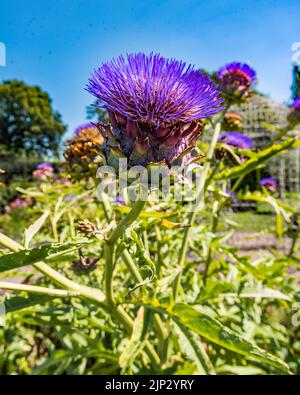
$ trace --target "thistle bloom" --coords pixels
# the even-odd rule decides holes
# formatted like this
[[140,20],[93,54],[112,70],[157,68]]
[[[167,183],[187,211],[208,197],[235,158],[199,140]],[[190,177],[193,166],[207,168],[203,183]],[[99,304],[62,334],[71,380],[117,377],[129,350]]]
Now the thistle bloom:
[[260,180],[260,185],[265,188],[271,192],[276,192],[277,186],[277,181],[273,178],[269,177],[265,177]]
[[252,85],[256,78],[256,73],[249,65],[238,62],[234,62],[225,65],[224,67],[220,68],[217,74],[219,85],[224,94],[228,96],[231,100],[235,100],[246,99],[249,95],[249,91]]
[[252,139],[239,132],[222,132],[218,140],[219,142],[223,142],[228,145],[242,149],[252,149],[253,147],[253,143]]
[[122,56],[105,64],[96,70],[90,79],[87,90],[96,97],[99,106],[108,109],[110,121],[110,126],[99,125],[101,131],[108,141],[105,147],[108,161],[111,152],[127,157],[130,165],[144,165],[162,162],[169,164],[187,151],[192,149],[201,130],[201,119],[209,117],[220,111],[222,100],[216,87],[209,77],[184,62],[165,58],[157,54],[146,55],[140,53],[127,55],[126,59]]
[[291,106],[291,110],[288,116],[288,119],[290,122],[295,124],[300,123],[300,97],[296,97]]
[[47,162],[43,162],[43,163],[38,164],[36,169],[33,173],[33,176],[42,180],[46,180],[49,178],[53,178],[54,176],[54,168],[51,164]]

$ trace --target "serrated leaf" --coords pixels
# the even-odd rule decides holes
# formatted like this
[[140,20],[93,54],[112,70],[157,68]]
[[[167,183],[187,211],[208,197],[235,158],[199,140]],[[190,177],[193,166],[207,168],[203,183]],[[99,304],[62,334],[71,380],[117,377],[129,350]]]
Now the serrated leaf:
[[[141,211],[141,213],[139,215],[140,218],[165,218],[174,216],[178,213],[174,212],[159,212]],[[123,213],[129,213],[132,209],[131,207],[125,206],[117,206],[116,209],[117,210]]]
[[202,337],[221,346],[230,350],[262,362],[266,363],[282,370],[285,372],[289,372],[289,368],[286,363],[249,341],[225,326],[213,317],[198,311],[189,305],[179,303],[181,304],[175,304],[170,312],[171,316],[192,331],[198,334]]
[[189,331],[188,329],[178,322],[174,323],[176,333],[178,334],[181,349],[190,359],[194,361],[196,365],[198,370],[197,374],[214,375],[215,373],[214,368],[206,352],[203,347],[200,338],[197,338],[195,334]]
[[239,366],[223,365],[217,369],[217,373],[220,374],[225,374],[244,375],[265,375],[266,373],[264,370],[258,367],[252,366]]
[[292,147],[294,143],[294,139],[289,139],[279,144],[273,145],[261,151],[254,157],[246,161],[242,164],[238,166],[231,168],[227,168],[217,174],[216,179],[220,180],[221,179],[230,179],[237,178],[243,176],[247,174],[268,160],[272,157],[278,154],[288,148]]
[[159,224],[157,225],[162,226],[168,229],[181,228],[185,228],[190,226],[189,224],[185,224],[176,222],[174,222],[164,219],[162,219],[159,223]]
[[135,241],[137,249],[136,256],[137,259],[141,268],[147,268],[150,270],[151,274],[149,281],[152,281],[156,273],[156,267],[154,263],[150,258],[146,250],[145,249],[143,244],[141,240],[135,231],[132,228],[129,233],[131,238]]
[[143,339],[144,327],[144,307],[142,306],[139,310],[133,324],[133,328],[131,337],[126,347],[122,353],[119,358],[119,364],[122,369],[129,367],[134,361],[137,356],[142,350],[145,344],[145,339]]
[[291,297],[279,291],[271,289],[272,288],[264,288],[266,289],[258,290],[252,289],[243,290],[243,292],[239,293],[226,293],[220,294],[220,297],[224,297],[243,298],[262,298],[279,299],[289,301],[291,301]]
[[4,302],[6,313],[15,311],[19,310],[36,305],[39,304],[37,305],[43,304],[54,299],[53,297],[45,295],[35,295],[31,294],[33,295],[28,295],[27,297],[17,296],[10,297],[4,300]]
[[50,213],[50,211],[48,210],[46,210],[43,215],[30,226],[25,230],[24,235],[24,244],[25,248],[28,248],[30,243],[30,242],[35,235],[41,228],[44,224],[46,220]]
[[53,259],[53,258],[76,250],[81,246],[85,244],[90,243],[89,241],[81,241],[79,242],[69,243],[61,245],[45,245],[37,248],[27,249],[22,250],[17,252],[7,254],[0,257],[0,272],[1,272],[28,265],[31,265],[40,261],[47,261]]

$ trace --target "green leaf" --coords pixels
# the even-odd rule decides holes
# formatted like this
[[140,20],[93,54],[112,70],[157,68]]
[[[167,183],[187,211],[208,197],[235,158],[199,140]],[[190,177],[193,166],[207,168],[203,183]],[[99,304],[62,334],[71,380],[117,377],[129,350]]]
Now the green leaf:
[[289,368],[283,361],[267,352],[228,328],[224,326],[214,318],[200,312],[192,307],[185,304],[176,304],[171,311],[171,315],[175,321],[178,321],[185,326],[202,337],[223,347],[230,350],[262,362],[269,364],[286,372],[289,372]]
[[174,321],[175,330],[179,338],[180,345],[181,349],[190,359],[194,361],[196,365],[198,370],[197,374],[214,375],[215,373],[214,368],[205,350],[204,349],[200,339],[195,334],[191,332],[185,327],[177,321],[176,324]]
[[154,263],[150,258],[141,240],[135,231],[133,230],[134,229],[130,230],[130,237],[135,241],[137,249],[136,256],[137,260],[138,258],[139,266],[142,268],[147,268],[150,270],[151,274],[149,280],[150,281],[152,281],[156,273],[156,267]]
[[6,313],[7,313],[19,310],[36,305],[43,304],[50,301],[54,299],[53,297],[45,295],[28,295],[27,297],[17,296],[7,298],[4,302]]
[[[177,213],[175,212],[159,212],[141,211],[141,213],[139,215],[140,218],[166,218],[176,216]],[[114,208],[122,213],[126,213],[126,214],[130,212],[132,208],[127,206],[118,206]]]
[[29,228],[25,230],[24,235],[24,244],[25,248],[28,248],[31,240],[44,224],[46,220],[50,213],[50,212],[48,209],[43,215],[30,226],[29,227]]
[[266,373],[263,369],[253,366],[239,366],[223,365],[217,369],[217,373],[219,374],[223,374],[242,375],[265,375]]
[[288,212],[294,212],[291,208],[285,205],[281,201],[277,200],[272,196],[264,193],[264,194],[258,191],[253,192],[249,192],[237,197],[241,200],[251,200],[271,205],[275,212],[276,216],[276,230],[280,239],[282,237],[284,230],[284,220],[289,223],[289,216]]
[[263,298],[280,299],[288,301],[291,301],[291,297],[277,290],[275,290],[270,288],[256,289],[252,288],[254,289],[248,288],[250,289],[245,289],[240,293],[226,293],[219,295],[222,297],[226,297],[247,298]]
[[133,328],[131,337],[126,347],[122,353],[119,358],[119,364],[122,369],[129,367],[134,361],[137,356],[142,350],[145,344],[145,339],[143,339],[144,327],[144,307],[142,306],[139,310],[133,324]]
[[289,139],[281,143],[274,145],[261,151],[254,157],[246,161],[242,164],[238,166],[231,168],[227,168],[217,174],[216,179],[220,180],[221,179],[231,179],[240,177],[245,175],[255,169],[269,159],[284,150],[292,147],[294,143],[294,139]]
[[1,272],[28,265],[31,265],[40,261],[47,261],[52,259],[58,256],[66,254],[76,250],[81,246],[85,244],[90,243],[90,241],[81,241],[59,245],[45,245],[37,248],[27,249],[1,256],[0,259],[0,272]]

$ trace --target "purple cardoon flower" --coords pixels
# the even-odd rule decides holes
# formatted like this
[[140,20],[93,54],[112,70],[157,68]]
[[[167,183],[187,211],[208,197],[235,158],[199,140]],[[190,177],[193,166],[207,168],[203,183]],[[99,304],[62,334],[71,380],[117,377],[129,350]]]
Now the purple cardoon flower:
[[277,186],[277,181],[273,178],[269,177],[265,177],[260,180],[260,185],[268,190],[272,192],[276,192]]
[[138,53],[120,57],[104,64],[96,70],[90,79],[87,90],[98,99],[99,106],[108,109],[111,126],[100,126],[100,130],[110,142],[105,148],[111,150],[117,151],[122,155],[128,157],[130,165],[140,164],[145,165],[151,162],[165,162],[169,164],[185,151],[192,148],[201,130],[201,119],[209,117],[220,111],[222,102],[215,84],[203,73],[194,69],[192,65],[187,66],[185,62],[165,58],[157,54],[146,55],[142,53]]
[[300,97],[296,97],[291,105],[291,110],[288,116],[289,123],[290,122],[294,124],[300,123]]
[[246,99],[249,95],[249,90],[256,78],[256,73],[249,65],[238,62],[233,62],[226,65],[218,70],[217,75],[219,81],[219,85],[221,89],[231,100],[236,99]]
[[233,146],[242,149],[252,149],[253,147],[253,143],[252,139],[239,132],[222,132],[218,140],[220,142],[224,142],[225,144]]

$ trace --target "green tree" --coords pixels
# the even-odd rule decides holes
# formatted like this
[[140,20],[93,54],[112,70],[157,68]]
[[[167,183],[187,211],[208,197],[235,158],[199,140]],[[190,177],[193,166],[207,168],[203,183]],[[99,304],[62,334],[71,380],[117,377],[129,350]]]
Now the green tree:
[[97,105],[97,101],[96,101],[91,105],[87,106],[86,111],[87,115],[87,119],[94,121],[96,121],[102,123],[108,123],[109,121],[108,111],[107,110],[103,108],[99,108]]
[[39,156],[57,154],[61,138],[67,127],[62,122],[60,114],[52,109],[51,100],[48,94],[36,86],[30,86],[20,81],[10,80],[12,81],[4,81],[0,86],[0,146],[6,150],[13,150],[17,152],[35,153]]
[[294,65],[293,68],[293,81],[291,89],[292,91],[292,99],[297,99],[295,98],[300,97],[300,65]]

